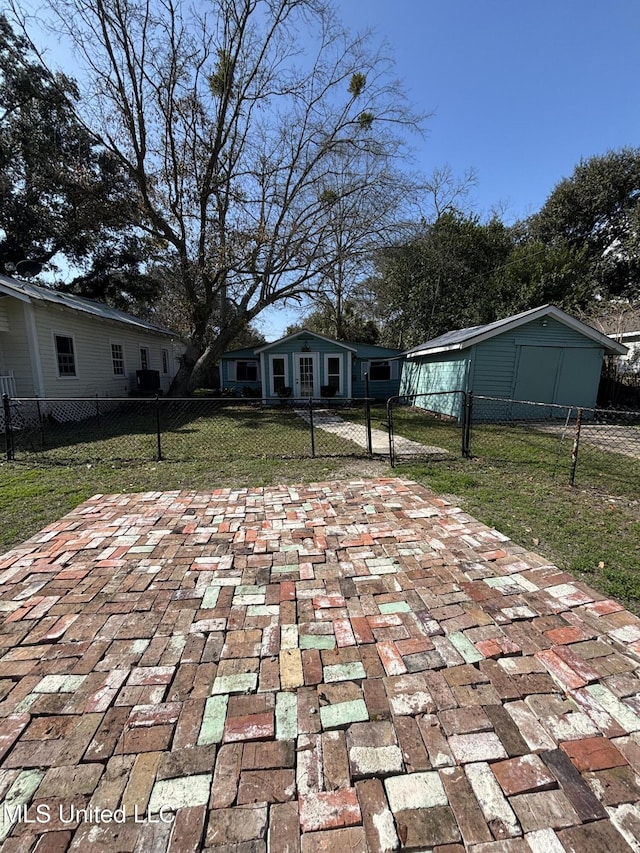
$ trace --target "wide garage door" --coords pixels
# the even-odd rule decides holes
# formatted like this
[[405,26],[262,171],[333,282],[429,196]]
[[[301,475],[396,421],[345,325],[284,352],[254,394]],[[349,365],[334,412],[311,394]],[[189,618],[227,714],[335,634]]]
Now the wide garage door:
[[595,404],[602,360],[602,351],[597,348],[587,348],[523,346],[520,349],[514,395],[515,399],[564,405],[589,407]]
[[553,403],[557,377],[563,348],[556,347],[521,346],[514,397],[518,400]]

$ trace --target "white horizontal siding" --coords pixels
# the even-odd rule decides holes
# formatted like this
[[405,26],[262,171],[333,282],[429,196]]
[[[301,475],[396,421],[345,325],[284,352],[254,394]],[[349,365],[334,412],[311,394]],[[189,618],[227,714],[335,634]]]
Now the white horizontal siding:
[[[173,344],[169,337],[131,328],[125,325],[51,306],[35,305],[35,313],[40,353],[46,396],[54,398],[96,396],[126,396],[132,388],[131,376],[141,368],[140,347],[145,346],[149,351],[149,369],[159,371],[163,391],[167,391],[178,366]],[[70,336],[74,339],[76,377],[58,377],[55,338],[56,334]],[[119,343],[123,347],[125,366],[125,376],[114,375],[111,348],[111,343]],[[163,347],[169,351],[169,374],[162,374],[162,351]]]
[[35,392],[34,381],[27,342],[23,303],[14,299],[6,298],[2,300],[8,323],[8,331],[0,331],[0,370],[3,374],[13,373],[17,396],[33,396]]

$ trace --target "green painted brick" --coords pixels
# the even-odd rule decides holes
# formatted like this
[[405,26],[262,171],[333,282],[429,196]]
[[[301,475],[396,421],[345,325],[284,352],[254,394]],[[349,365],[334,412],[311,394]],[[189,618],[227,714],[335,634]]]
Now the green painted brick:
[[[43,778],[45,774],[45,770],[23,770],[16,778],[3,799],[0,815],[0,842],[3,842],[10,833],[17,821],[17,814],[16,807],[28,804]],[[12,821],[9,816],[15,812],[16,820]]]
[[321,722],[324,729],[344,727],[354,722],[368,721],[369,717],[366,704],[363,699],[359,699],[331,705],[321,706],[320,711]]
[[470,640],[462,632],[452,632],[446,636],[459,653],[460,653],[467,663],[473,663],[484,659],[483,655],[478,651]]
[[288,740],[297,738],[297,695],[293,692],[279,692],[276,697],[275,721],[276,725],[276,740]]
[[279,616],[279,605],[248,605],[246,614],[248,617],[259,616]]
[[258,673],[241,673],[236,675],[220,676],[216,677],[211,691],[212,695],[230,693],[241,693],[255,690],[257,685],[258,677]]
[[378,604],[378,607],[381,614],[387,614],[403,612],[410,612],[411,608],[407,602],[390,602]]
[[207,699],[203,716],[200,732],[198,738],[198,744],[220,743],[222,739],[229,697],[228,694],[218,694]]
[[336,641],[334,635],[302,635],[299,640],[299,647],[302,649],[309,649],[313,648],[318,649],[333,649],[336,645]]
[[216,607],[220,592],[220,587],[216,587],[208,586],[203,597],[201,605],[202,609],[211,609]]
[[327,682],[362,679],[366,678],[366,672],[363,665],[359,662],[351,662],[353,663],[328,665],[323,668],[324,681]]

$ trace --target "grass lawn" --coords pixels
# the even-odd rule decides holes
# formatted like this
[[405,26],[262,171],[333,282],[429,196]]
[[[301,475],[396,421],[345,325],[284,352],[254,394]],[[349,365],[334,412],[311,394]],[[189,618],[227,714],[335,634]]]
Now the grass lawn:
[[621,601],[640,614],[640,459],[594,447],[582,442],[579,452],[574,488],[569,485],[573,431],[569,430],[566,435],[541,432],[530,426],[473,425],[471,446],[473,459],[459,459],[460,429],[457,424],[436,419],[410,409],[394,411],[394,422],[398,432],[420,442],[445,447],[459,456],[443,462],[399,464],[394,471],[427,485],[437,493],[452,495],[453,499],[481,521],[496,528],[522,546],[541,554],[562,568],[582,578],[596,589]]
[[[258,459],[291,457],[298,458],[311,455],[310,426],[290,408],[265,408],[255,405],[193,398],[185,401],[161,400],[159,407],[160,441],[163,460],[184,462],[207,461],[253,457]],[[158,456],[155,404],[153,400],[137,400],[117,409],[103,412],[99,417],[49,424],[16,433],[16,460],[37,463],[45,456],[47,461],[57,464],[73,464],[104,461],[130,462],[156,460]],[[324,432],[322,439],[322,452],[326,455],[362,454],[362,448]]]
[[[255,455],[232,458],[203,452],[188,461],[143,462],[36,467],[16,463],[0,465],[0,554],[95,494],[170,489],[197,489],[311,482],[329,479],[395,475],[413,479],[462,506],[482,522],[496,528],[527,549],[540,553],[551,561],[640,613],[640,461],[585,445],[581,448],[575,488],[568,486],[571,442],[530,430],[483,427],[473,430],[473,459],[461,459],[458,427],[406,411],[396,413],[397,432],[420,442],[451,450],[450,458],[436,462],[412,462],[390,469],[385,460],[376,462],[346,458],[284,458],[282,454],[289,439],[281,424],[272,423],[266,430],[246,423],[239,427],[250,435]],[[387,418],[383,409],[374,411],[373,427]],[[304,432],[299,435],[303,454],[307,454]],[[350,411],[349,418],[356,421],[356,413]]]

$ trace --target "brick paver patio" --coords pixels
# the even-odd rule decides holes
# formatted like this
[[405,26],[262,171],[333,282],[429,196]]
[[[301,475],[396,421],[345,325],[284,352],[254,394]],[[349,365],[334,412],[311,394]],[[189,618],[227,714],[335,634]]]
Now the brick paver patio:
[[0,559],[0,839],[3,851],[210,851],[233,853],[360,853],[396,850],[491,853],[596,853],[640,850],[640,619],[413,483],[387,479],[273,488],[98,496]]

